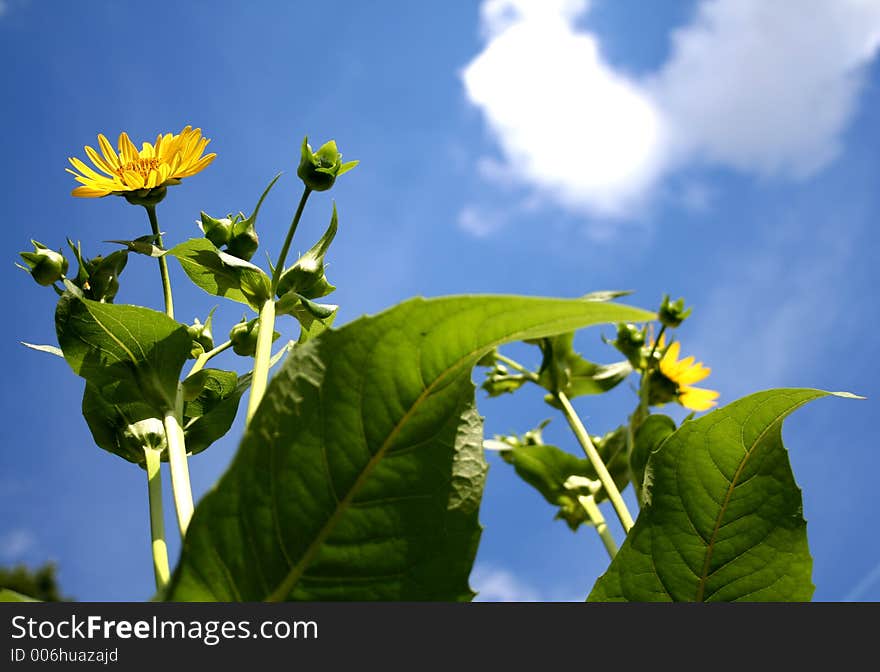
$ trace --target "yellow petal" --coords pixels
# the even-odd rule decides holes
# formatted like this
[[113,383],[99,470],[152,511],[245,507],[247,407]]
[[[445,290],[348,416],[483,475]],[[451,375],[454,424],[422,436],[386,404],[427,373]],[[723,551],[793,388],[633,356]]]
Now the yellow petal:
[[74,197],[79,197],[91,198],[102,197],[107,195],[111,192],[86,186],[81,186],[74,189],[71,193]]
[[702,363],[698,363],[679,374],[677,381],[680,385],[690,385],[704,379],[710,375],[711,371],[710,367],[704,367]]
[[106,173],[111,176],[115,175],[113,168],[109,165],[104,160],[91,146],[85,146],[86,153],[95,166]]
[[124,180],[127,186],[132,190],[140,189],[144,188],[144,177],[139,173],[134,171],[126,170],[124,173]]
[[122,132],[119,137],[118,145],[123,162],[127,164],[135,161],[139,156],[138,150],[125,132]]
[[99,134],[98,139],[100,148],[108,165],[114,168],[118,168],[120,164],[119,159],[111,144],[103,134]]
[[687,387],[683,387],[680,392],[678,399],[679,403],[686,408],[696,411],[703,411],[708,410],[716,405],[716,399],[721,395],[716,391],[701,388]]

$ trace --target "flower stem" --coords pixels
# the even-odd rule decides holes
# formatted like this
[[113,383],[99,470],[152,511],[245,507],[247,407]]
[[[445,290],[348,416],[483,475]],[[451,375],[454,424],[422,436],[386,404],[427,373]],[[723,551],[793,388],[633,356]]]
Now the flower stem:
[[276,264],[274,268],[271,285],[271,293],[273,297],[278,286],[281,275],[284,270],[284,264],[291,244],[307,201],[312,191],[307,185],[304,190],[284,242]]
[[165,538],[160,465],[160,451],[145,446],[145,457],[148,482],[151,534],[151,543],[155,580],[157,589],[162,590],[170,579],[170,573],[167,549]]
[[588,515],[603,543],[611,559],[614,558],[618,551],[616,543],[598,506],[593,495],[582,495],[578,499]]
[[265,302],[260,310],[257,341],[250,393],[246,415],[246,423],[249,423],[261,401],[267,385],[271,356],[272,337],[274,332],[275,310],[274,300],[270,298]]
[[209,360],[218,355],[233,345],[230,339],[226,341],[226,342],[218,346],[207,352],[205,352],[198,356],[192,367],[186,376],[187,378],[193,375],[202,369],[206,365]]
[[[172,486],[178,522],[181,536],[185,536],[194,508],[184,440],[184,433],[179,421],[178,412],[169,410],[165,413],[164,424],[168,448],[169,463],[171,474]],[[182,404],[182,394],[178,390],[178,406]]]
[[307,201],[312,191],[307,185],[304,190],[288,231],[276,264],[273,271],[270,296],[261,307],[259,315],[258,332],[251,386],[245,422],[249,423],[261,401],[267,386],[271,357],[271,347],[274,333],[275,313],[274,297],[284,269],[284,264]]
[[558,391],[555,395],[561,406],[571,428],[595,470],[616,512],[625,532],[629,532],[634,523],[631,515],[614,481],[591,440],[584,426],[565,393]]
[[495,353],[495,358],[503,363],[520,372],[529,380],[536,383],[539,381],[539,376],[519,363],[505,356],[498,352]]
[[[170,318],[174,319],[174,312],[172,292],[166,257],[163,255],[158,258],[159,267],[163,290],[165,306],[165,312]],[[154,205],[145,205],[153,233],[156,238],[156,244],[159,248],[163,248],[163,244],[157,220],[156,209]]]

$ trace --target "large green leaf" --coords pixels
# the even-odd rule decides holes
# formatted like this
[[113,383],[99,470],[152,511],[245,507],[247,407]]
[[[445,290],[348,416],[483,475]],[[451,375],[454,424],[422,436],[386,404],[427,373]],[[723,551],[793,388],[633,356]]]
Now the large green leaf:
[[0,603],[32,603],[40,601],[24,595],[23,595],[10,589],[0,588]]
[[650,320],[654,314],[628,307],[587,301],[519,297],[475,296],[410,300],[375,317],[362,318],[338,330],[329,330],[295,348],[270,385],[229,470],[196,509],[167,596],[171,600],[466,600],[473,596],[467,582],[480,536],[478,512],[485,472],[481,421],[475,410],[471,368],[484,353],[504,342],[547,336],[599,323]]
[[223,297],[251,306],[254,310],[259,311],[264,301],[271,296],[269,279],[260,268],[248,262],[221,251],[205,238],[194,238],[176,246],[167,253],[178,259],[183,269],[193,282],[202,289],[212,295]]
[[73,370],[96,388],[107,402],[114,404],[141,402],[153,409],[161,416],[163,411],[174,408],[180,371],[191,350],[191,339],[185,326],[159,312],[138,306],[106,304],[86,299],[66,291],[59,300],[55,317],[58,340],[66,360]]
[[753,394],[695,420],[686,422],[665,440],[649,460],[645,482],[646,504],[609,569],[597,582],[589,597],[591,601],[802,601],[811,599],[814,587],[811,581],[812,561],[809,552],[800,491],[795,482],[781,434],[784,418],[802,405],[830,393],[806,389],[778,389]]

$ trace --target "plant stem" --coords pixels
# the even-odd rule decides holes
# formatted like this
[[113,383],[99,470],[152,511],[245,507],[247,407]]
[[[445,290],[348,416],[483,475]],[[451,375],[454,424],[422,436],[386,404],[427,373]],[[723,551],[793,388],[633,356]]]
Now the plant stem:
[[[178,416],[179,411],[169,411],[164,414],[164,425],[168,446],[169,464],[171,473],[172,485],[178,522],[181,536],[185,536],[194,508],[184,440],[184,434]],[[178,407],[182,401],[182,394],[178,390]]]
[[151,543],[155,580],[157,589],[162,590],[170,579],[170,570],[164,528],[164,519],[162,499],[162,488],[160,468],[160,451],[145,446],[145,457],[148,482],[151,534]]
[[246,415],[246,423],[249,423],[261,401],[267,386],[271,357],[271,347],[274,333],[275,313],[274,297],[282,274],[284,270],[284,264],[307,201],[312,191],[307,185],[304,190],[288,231],[276,264],[273,271],[270,296],[263,304],[259,313],[258,333],[251,387]]
[[312,190],[306,186],[304,190],[284,242],[276,264],[273,271],[271,286],[271,294],[273,298],[277,289],[289,249],[303,212],[304,208]]
[[228,339],[226,342],[198,356],[192,367],[186,377],[188,378],[202,369],[210,359],[221,353],[232,346],[232,342]]
[[[166,257],[162,254],[158,259],[164,297],[166,315],[173,319],[174,315],[173,299]],[[144,206],[147,212],[151,226],[153,235],[156,236],[156,245],[163,249],[163,244],[157,220],[156,209],[154,205]]]
[[576,437],[595,470],[612,504],[623,527],[624,531],[628,533],[633,525],[633,519],[614,481],[591,440],[583,424],[571,404],[568,398],[562,391],[554,393],[560,403],[567,420]]
[[274,332],[275,310],[274,300],[270,297],[263,305],[260,311],[257,341],[250,393],[246,415],[246,423],[249,423],[261,401],[267,385],[271,356],[272,339]]
[[582,495],[578,499],[588,515],[603,543],[611,559],[613,559],[617,553],[617,545],[597,504],[593,495]]
[[496,351],[495,358],[525,375],[528,380],[537,383],[539,380],[539,376],[514,360],[507,357]]

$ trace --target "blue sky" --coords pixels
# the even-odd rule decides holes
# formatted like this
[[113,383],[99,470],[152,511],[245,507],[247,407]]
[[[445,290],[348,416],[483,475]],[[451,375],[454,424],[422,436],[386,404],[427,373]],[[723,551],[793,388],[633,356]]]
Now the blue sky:
[[[633,0],[489,0],[474,3],[202,2],[140,4],[97,0],[78,4],[0,0],[0,54],[4,58],[3,161],[5,327],[0,349],[6,373],[0,448],[0,563],[58,561],[64,591],[86,600],[147,599],[153,592],[144,472],[96,448],[79,411],[83,384],[61,360],[25,350],[18,342],[54,343],[53,294],[37,287],[12,264],[32,236],[57,249],[68,235],[81,240],[90,256],[110,248],[100,240],[135,237],[149,231],[143,212],[116,199],[71,199],[74,182],[63,168],[101,133],[144,139],[191,124],[201,127],[219,156],[207,170],[176,188],[159,207],[160,224],[173,242],[197,235],[197,212],[249,211],[275,172],[286,171],[261,212],[259,231],[265,248],[277,251],[299,196],[295,169],[300,139],[336,139],[345,157],[362,163],[331,192],[339,207],[340,233],[328,257],[342,323],[414,295],[484,292],[576,296],[595,289],[633,288],[631,303],[653,309],[664,292],[685,296],[696,312],[679,334],[684,348],[714,368],[709,382],[727,400],[776,385],[857,391],[868,401],[821,400],[789,419],[784,434],[804,500],[818,600],[880,600],[880,545],[876,533],[876,432],[878,297],[875,291],[880,139],[880,2],[813,0],[810,12],[760,0],[709,0],[647,4]],[[607,561],[590,529],[572,535],[545,503],[493,455],[481,517],[485,529],[472,582],[485,599],[583,599]],[[576,451],[563,423],[534,391],[479,403],[488,434],[525,431],[552,416],[545,438]],[[606,432],[622,421],[636,399],[624,388],[577,404],[592,432]],[[161,308],[161,293],[154,264],[131,258],[118,300]],[[190,462],[197,497],[215,481],[234,452],[240,423],[228,438]],[[217,301],[193,288],[175,265],[171,269],[180,318],[203,317]],[[330,196],[311,200],[293,248],[305,250],[330,219]],[[588,358],[612,359],[596,328],[579,334],[577,345]],[[242,314],[226,304],[219,310],[216,333],[226,331]],[[510,352],[536,361],[523,346]],[[232,354],[219,362],[243,368]]]

